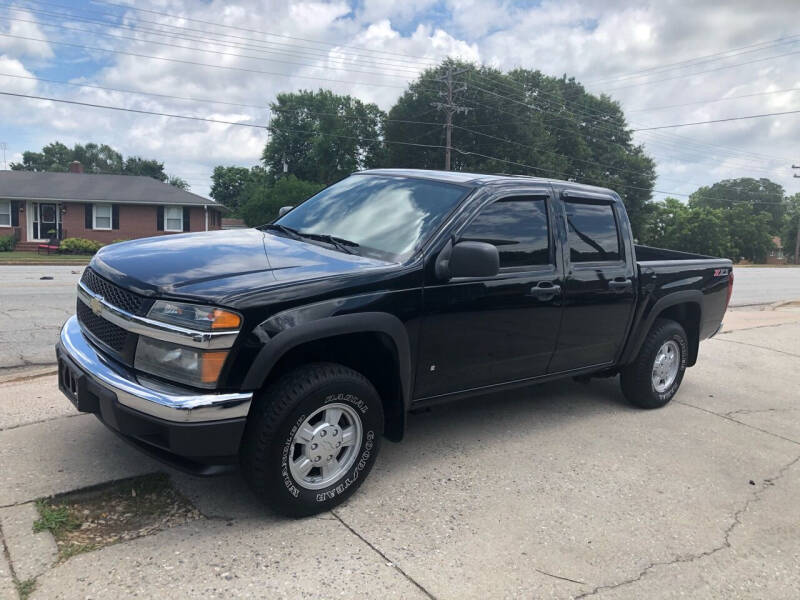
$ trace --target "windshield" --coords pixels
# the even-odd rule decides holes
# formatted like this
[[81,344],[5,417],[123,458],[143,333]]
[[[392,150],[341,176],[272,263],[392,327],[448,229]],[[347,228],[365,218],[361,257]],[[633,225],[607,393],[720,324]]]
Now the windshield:
[[427,239],[449,213],[468,193],[469,189],[452,184],[416,179],[371,175],[354,175],[322,191],[295,208],[274,223],[304,234],[328,235],[355,243],[359,254],[371,255],[388,260],[396,260],[411,253],[419,243]]

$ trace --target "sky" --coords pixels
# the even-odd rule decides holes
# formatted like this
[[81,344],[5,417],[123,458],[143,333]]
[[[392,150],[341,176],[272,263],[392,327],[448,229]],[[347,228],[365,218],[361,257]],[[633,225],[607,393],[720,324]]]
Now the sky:
[[[633,129],[800,109],[800,27],[796,0],[776,1],[658,0],[650,2],[602,0],[525,2],[518,0],[346,0],[330,1],[181,0],[91,1],[64,0],[0,0],[0,91],[257,125],[268,123],[267,105],[281,92],[323,88],[352,95],[388,110],[417,73],[449,56],[509,70],[521,66],[551,75],[576,77],[592,93],[605,93],[619,101]],[[207,196],[214,165],[257,165],[266,140],[265,129],[115,111],[0,95],[0,142],[5,143],[7,163],[21,160],[22,153],[58,140],[70,146],[76,143],[107,143],[120,152],[164,161],[166,173],[187,179],[193,192]],[[800,113],[780,116],[639,132],[634,137],[657,162],[656,200],[671,194],[683,199],[700,186],[735,177],[767,177],[783,185],[790,194],[800,191],[800,179],[793,178],[792,163],[800,165]]]

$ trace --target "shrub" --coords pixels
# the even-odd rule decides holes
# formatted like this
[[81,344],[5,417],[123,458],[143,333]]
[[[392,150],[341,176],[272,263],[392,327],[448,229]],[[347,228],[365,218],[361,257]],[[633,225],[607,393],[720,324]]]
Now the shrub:
[[61,252],[77,254],[94,254],[104,245],[99,242],[82,238],[68,238],[61,241],[59,251]]
[[13,235],[9,235],[5,236],[0,236],[0,251],[12,251],[15,245],[15,240]]

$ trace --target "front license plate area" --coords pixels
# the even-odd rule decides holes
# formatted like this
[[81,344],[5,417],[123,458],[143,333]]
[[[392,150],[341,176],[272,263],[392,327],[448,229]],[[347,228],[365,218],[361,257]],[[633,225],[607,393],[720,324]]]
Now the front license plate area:
[[97,396],[89,390],[88,381],[87,376],[64,358],[59,358],[58,365],[59,388],[80,412],[96,413],[99,409],[99,401]]

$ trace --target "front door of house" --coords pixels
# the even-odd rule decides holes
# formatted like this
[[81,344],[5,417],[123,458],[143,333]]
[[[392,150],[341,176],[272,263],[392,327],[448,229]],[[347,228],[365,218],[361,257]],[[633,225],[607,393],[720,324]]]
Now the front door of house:
[[47,240],[53,238],[61,238],[61,225],[59,217],[58,205],[55,203],[38,203],[34,205],[33,218],[33,238],[36,240]]

